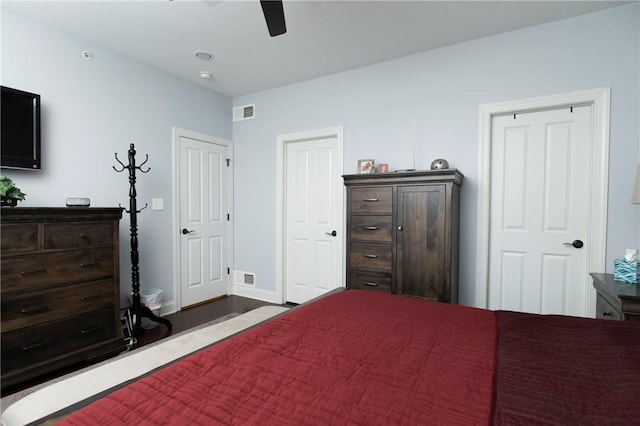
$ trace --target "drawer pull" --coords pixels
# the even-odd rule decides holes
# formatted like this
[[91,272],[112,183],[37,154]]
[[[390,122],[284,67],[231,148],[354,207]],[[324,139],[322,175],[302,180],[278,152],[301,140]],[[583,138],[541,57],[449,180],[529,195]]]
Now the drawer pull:
[[20,275],[27,275],[36,274],[45,273],[48,271],[45,269],[37,269],[39,270],[26,271],[22,271],[21,270]]
[[364,285],[373,287],[377,287],[378,285],[377,283],[371,282],[363,282]]
[[78,265],[82,268],[88,267],[99,266],[100,264],[100,262],[93,262],[89,263],[81,263]]
[[93,299],[100,298],[100,295],[99,295],[95,294],[97,295],[83,296],[79,299],[83,302]]
[[81,330],[81,334],[86,335],[99,331],[103,328],[101,327],[91,327],[83,330]]
[[23,351],[27,351],[45,346],[50,342],[48,341],[50,340],[46,339],[45,340],[28,345],[23,346],[22,349]]
[[376,226],[363,226],[362,228],[366,230],[377,230],[380,228]]
[[44,311],[48,308],[47,307],[46,305],[39,305],[41,306],[36,306],[28,307],[20,309],[21,314],[30,314],[38,312]]
[[610,312],[604,312],[603,311],[602,316],[610,316],[613,314]]
[[377,202],[380,200],[377,198],[367,198],[362,200],[365,202]]
[[364,256],[364,257],[373,259],[378,258],[378,255],[366,254],[362,256]]
[[87,238],[87,234],[83,232],[80,232],[79,234],[80,238],[85,239]]

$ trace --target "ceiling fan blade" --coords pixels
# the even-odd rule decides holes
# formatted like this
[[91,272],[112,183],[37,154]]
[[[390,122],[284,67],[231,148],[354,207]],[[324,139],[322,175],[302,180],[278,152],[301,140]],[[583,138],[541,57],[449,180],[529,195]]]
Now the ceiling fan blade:
[[286,27],[283,6],[282,0],[260,0],[270,36],[273,37],[286,33]]

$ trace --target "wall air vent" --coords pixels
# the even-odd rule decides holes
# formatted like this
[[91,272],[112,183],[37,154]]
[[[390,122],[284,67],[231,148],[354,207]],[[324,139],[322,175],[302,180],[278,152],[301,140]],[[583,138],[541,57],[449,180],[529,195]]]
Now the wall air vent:
[[238,271],[234,271],[234,284],[239,284],[243,285],[254,286],[255,284],[255,273],[250,272]]
[[250,104],[252,105],[247,105],[233,108],[233,122],[249,119],[255,118],[255,104]]
[[255,277],[255,275],[254,274],[246,273],[244,275],[244,284],[249,285],[254,285]]

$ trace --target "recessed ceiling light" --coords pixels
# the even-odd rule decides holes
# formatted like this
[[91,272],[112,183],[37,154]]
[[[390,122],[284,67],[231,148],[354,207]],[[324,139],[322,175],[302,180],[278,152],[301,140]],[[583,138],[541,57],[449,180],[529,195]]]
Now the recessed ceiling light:
[[203,79],[211,79],[212,77],[211,73],[207,71],[200,71],[200,77]]
[[204,51],[196,51],[195,54],[196,57],[203,60],[211,60],[213,56],[211,53]]

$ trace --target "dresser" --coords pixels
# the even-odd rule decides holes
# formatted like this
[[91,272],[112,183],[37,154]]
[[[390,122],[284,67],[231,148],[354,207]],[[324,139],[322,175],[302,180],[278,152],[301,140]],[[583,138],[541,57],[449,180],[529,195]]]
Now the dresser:
[[458,296],[458,271],[460,188],[464,176],[456,169],[438,170],[376,174],[356,174],[343,176],[347,194],[347,226],[346,279],[348,288],[363,289],[417,297],[457,304]]
[[119,221],[122,215],[121,208],[15,208],[1,209],[1,287],[1,383],[3,388],[83,360],[121,350],[125,347],[120,325],[119,242]]
[[633,284],[613,280],[613,274],[591,273],[594,287],[597,293],[596,306],[596,318],[605,319],[635,321],[640,321],[640,284]]

